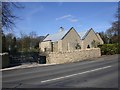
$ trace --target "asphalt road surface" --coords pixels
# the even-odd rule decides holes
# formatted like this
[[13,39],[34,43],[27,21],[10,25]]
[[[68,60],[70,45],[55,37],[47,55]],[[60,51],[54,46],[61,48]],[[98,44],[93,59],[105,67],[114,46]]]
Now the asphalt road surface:
[[87,60],[79,62],[73,63],[56,65],[48,66],[43,66],[28,68],[20,69],[8,70],[2,71],[2,84],[3,88],[118,88],[118,67],[118,55],[112,55],[108,56],[104,56],[97,58]]

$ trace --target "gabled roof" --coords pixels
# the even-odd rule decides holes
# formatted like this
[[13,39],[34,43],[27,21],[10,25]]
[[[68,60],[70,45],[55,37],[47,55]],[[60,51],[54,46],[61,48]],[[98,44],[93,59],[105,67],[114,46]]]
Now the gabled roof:
[[[55,42],[59,40],[62,40],[70,31],[71,30],[73,29],[76,30],[72,27],[71,29],[66,31],[67,30],[63,30],[58,32],[54,34],[48,35],[46,37],[43,41],[50,41]],[[81,38],[83,41],[92,29],[93,31],[97,37],[98,37],[92,28],[91,29],[80,32],[78,34]]]
[[42,41],[51,41],[55,42],[62,39],[68,31],[64,30],[62,31],[60,31],[54,34],[49,35]]
[[81,38],[82,40],[87,32],[87,30],[83,31],[78,33]]
[[96,33],[96,34],[98,38],[98,39],[102,41],[102,45],[104,42],[101,37],[99,33]]
[[[71,28],[69,29],[71,30],[66,31],[68,30],[61,30],[58,32],[54,34],[48,35],[50,34],[47,35],[43,41],[49,41],[56,42],[56,41],[64,39],[65,36],[72,30],[73,30],[79,35],[73,27]],[[60,28],[64,29],[61,27],[60,27]]]
[[87,35],[88,35],[91,30],[95,33],[93,29],[92,28],[88,30],[85,34],[83,38],[84,39],[85,39]]
[[74,30],[78,35],[80,37],[79,35],[74,28],[75,27],[71,27],[69,31],[64,35],[62,39],[64,39],[67,34],[72,30]]
[[91,30],[94,32],[97,37],[98,37],[92,28],[87,31],[79,32],[78,34],[80,35],[82,40],[84,40]]

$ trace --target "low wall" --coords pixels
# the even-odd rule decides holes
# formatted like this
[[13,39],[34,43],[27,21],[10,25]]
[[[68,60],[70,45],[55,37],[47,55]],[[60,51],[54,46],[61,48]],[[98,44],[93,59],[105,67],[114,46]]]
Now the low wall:
[[10,62],[9,63],[9,58],[8,53],[0,53],[0,69],[6,67],[8,67]]
[[72,51],[66,52],[53,52],[49,53],[47,57],[46,58],[46,62],[49,63],[54,63],[59,64],[64,63],[75,62],[87,59],[101,56],[101,53],[100,48],[93,48],[93,49],[79,50]]

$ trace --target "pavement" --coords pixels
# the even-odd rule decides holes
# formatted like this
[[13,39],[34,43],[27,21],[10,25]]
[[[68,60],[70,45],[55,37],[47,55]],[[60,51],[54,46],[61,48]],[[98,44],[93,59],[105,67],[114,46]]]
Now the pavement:
[[[45,66],[54,65],[58,65],[55,63],[48,64],[44,64],[32,63],[24,63],[21,65],[15,66],[2,69],[0,69],[0,71],[10,70],[17,69],[29,68],[36,67]],[[96,60],[99,58],[105,58],[106,56],[107,55],[103,55],[103,56],[89,59],[86,60],[84,61],[86,61],[89,60],[89,61]],[[79,62],[83,62],[84,60],[82,61]]]
[[118,88],[118,72],[119,68],[118,63],[118,55],[110,55],[108,56],[103,56],[101,57],[88,60],[85,60],[81,62],[78,62],[66,64],[49,65],[43,66],[37,66],[26,68],[21,68],[6,70],[1,71],[2,73],[2,87],[5,88]]
[[17,66],[7,68],[1,69],[0,70],[1,71],[9,70],[20,69],[27,68],[38,67],[43,66],[56,65],[55,63],[49,64],[44,64],[32,63],[24,63],[24,64]]

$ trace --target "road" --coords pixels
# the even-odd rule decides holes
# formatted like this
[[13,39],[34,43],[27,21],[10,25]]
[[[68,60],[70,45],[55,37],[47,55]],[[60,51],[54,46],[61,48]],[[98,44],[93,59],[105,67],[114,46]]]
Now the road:
[[118,55],[111,55],[109,56],[104,56],[97,58],[87,60],[79,62],[73,63],[56,65],[48,66],[43,66],[30,68],[18,69],[12,70],[8,70],[2,71],[2,80],[3,88],[87,88],[118,88]]

